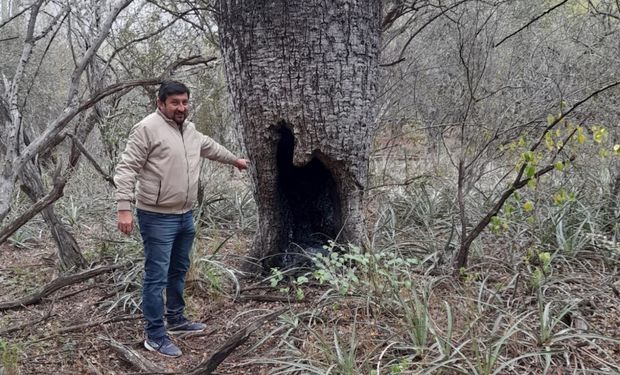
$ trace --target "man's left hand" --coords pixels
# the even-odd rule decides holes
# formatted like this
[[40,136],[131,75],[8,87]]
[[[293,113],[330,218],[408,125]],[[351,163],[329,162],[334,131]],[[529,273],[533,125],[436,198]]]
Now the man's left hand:
[[249,160],[240,158],[236,160],[235,161],[233,165],[238,169],[241,171],[247,169],[248,167]]

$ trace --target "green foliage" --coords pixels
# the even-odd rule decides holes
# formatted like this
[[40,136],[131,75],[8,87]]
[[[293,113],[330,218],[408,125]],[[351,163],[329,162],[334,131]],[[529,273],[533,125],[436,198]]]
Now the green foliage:
[[536,248],[530,248],[526,254],[525,263],[529,270],[531,275],[529,282],[530,289],[537,291],[544,283],[551,270],[551,265],[552,255],[548,252],[540,250]]
[[32,244],[36,239],[35,235],[33,234],[31,230],[26,227],[23,227],[19,229],[9,237],[8,242],[17,248],[32,249]]
[[114,284],[116,288],[114,298],[108,299],[104,301],[98,306],[108,314],[113,311],[118,311],[134,313],[141,311],[142,289],[143,274],[144,268],[144,263],[143,259],[134,259],[132,264],[125,271],[113,274]]
[[419,264],[420,260],[414,257],[404,257],[397,253],[388,249],[379,252],[363,251],[360,247],[352,245],[344,246],[331,242],[325,248],[328,253],[327,257],[319,253],[312,259],[316,269],[310,275],[321,284],[326,284],[330,286],[332,291],[344,296],[350,294],[359,293],[363,291],[371,295],[381,295],[387,288],[403,286],[411,287],[411,282],[408,278],[408,269]]
[[80,225],[80,216],[85,212],[85,208],[75,199],[74,199],[73,195],[69,195],[68,199],[62,201],[62,204],[59,205],[63,214],[63,219],[67,220],[68,224],[74,227]]
[[20,349],[15,345],[10,342],[0,338],[0,360],[1,362],[0,373],[7,375],[15,375],[19,374]]

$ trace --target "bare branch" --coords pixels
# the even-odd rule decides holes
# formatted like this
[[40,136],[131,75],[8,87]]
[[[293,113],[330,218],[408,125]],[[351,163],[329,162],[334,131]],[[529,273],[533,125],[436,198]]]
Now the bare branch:
[[471,0],[460,0],[450,6],[443,9],[438,13],[427,21],[415,31],[411,34],[407,41],[402,48],[396,61],[389,63],[383,64],[383,66],[390,66],[395,65],[405,60],[404,55],[409,45],[418,34],[420,33],[437,19],[442,16],[449,11],[456,8],[466,2]]
[[23,329],[28,327],[32,327],[41,322],[46,320],[50,317],[53,307],[53,303],[48,310],[44,315],[37,319],[29,321],[4,329],[0,330],[0,336],[5,336],[9,334]]
[[11,17],[6,20],[2,22],[0,22],[0,29],[9,23],[23,14],[36,4],[34,3],[26,7]]
[[[3,173],[12,183],[15,181],[14,169],[12,164],[18,152],[19,147],[22,117],[18,105],[18,98],[19,88],[27,65],[32,55],[35,43],[33,36],[36,28],[36,22],[43,0],[39,0],[30,7],[31,11],[21,56],[16,68],[12,81],[6,89],[6,96],[3,100],[8,106],[7,110],[8,116],[5,129],[2,135],[6,150],[2,161],[5,166]],[[0,216],[3,220],[5,214],[0,212]]]
[[170,14],[175,17],[179,18],[195,27],[196,28],[202,31],[206,31],[202,25],[199,25],[189,19],[185,18],[186,15],[193,12],[197,14],[199,10],[207,10],[210,8],[200,8],[196,7],[189,10],[188,12],[178,13],[167,8],[161,5],[160,6],[160,2],[152,0],[146,0],[151,4],[160,9]]
[[81,58],[73,72],[71,78],[71,83],[68,94],[67,101],[67,106],[69,107],[74,106],[74,104],[77,100],[77,96],[80,82],[80,78],[84,70],[103,42],[106,38],[114,22],[121,11],[131,4],[134,0],[124,0],[113,9],[104,22],[98,35]]
[[[504,204],[514,192],[527,185],[529,181],[536,179],[552,171],[556,167],[553,165],[549,165],[539,170],[531,177],[522,179],[527,167],[527,163],[523,163],[509,188],[504,191],[492,208],[467,235],[463,232],[463,240],[454,261],[455,274],[458,274],[459,270],[467,265],[467,260],[470,246],[491,221],[492,217],[496,216],[502,208]],[[543,141],[546,134],[565,119],[572,112],[590,99],[603,92],[620,85],[620,81],[602,87],[576,103],[568,110],[547,126],[537,141],[530,147],[529,151],[535,151]],[[562,147],[555,153],[554,158],[563,149],[567,142],[564,142]],[[571,156],[567,161],[574,161],[576,156]],[[573,131],[566,139],[570,139],[575,132]]]
[[17,39],[20,37],[18,36],[14,36],[12,37],[8,37],[1,39],[0,38],[0,43],[3,42]]
[[67,136],[71,138],[73,143],[80,151],[91,163],[98,173],[100,173],[105,180],[108,181],[113,188],[116,188],[113,178],[103,171],[103,170],[99,165],[93,156],[89,153],[81,142],[72,134],[68,132]]
[[405,4],[401,3],[395,6],[383,17],[381,28],[382,31],[386,31],[388,29],[400,18],[404,16],[409,13],[416,12],[425,7],[430,5],[426,2],[418,7],[414,6],[417,4],[415,1],[411,4],[405,7]]
[[[478,237],[490,222],[492,218],[498,214],[507,200],[511,197],[514,192],[527,185],[529,181],[537,179],[555,169],[555,165],[549,165],[535,172],[533,177],[522,180],[520,179],[515,179],[515,183],[503,193],[491,209],[478,223],[467,236],[463,236],[463,241],[455,259],[454,273],[458,275],[462,267],[466,267],[469,249],[474,240]],[[576,156],[572,156],[564,162],[575,160]]]
[[[31,6],[31,13],[27,29],[24,46],[21,57],[15,72],[9,92],[9,96],[12,100],[14,97],[16,105],[18,86],[21,81],[26,66],[31,56],[34,45],[34,33],[37,19],[43,0],[39,0]],[[10,103],[12,106],[14,103]]]
[[205,360],[196,367],[187,373],[189,375],[205,375],[212,374],[219,365],[238,347],[248,340],[251,334],[263,326],[268,322],[276,318],[289,309],[287,308],[283,308],[259,318],[247,326],[241,329],[223,343],[209,358]]
[[[30,96],[31,91],[33,88],[37,80],[37,78],[44,60],[48,53],[57,34],[61,30],[61,26],[69,14],[68,9],[64,14],[63,19],[60,21],[59,26],[54,32],[51,37],[39,61],[39,63],[31,81],[29,88],[24,96],[24,100],[22,108],[26,108],[27,101]],[[55,24],[55,22],[50,24],[50,27]]]
[[119,47],[114,50],[111,55],[107,58],[108,62],[108,65],[117,54],[127,48],[136,43],[147,40],[157,35],[176,23],[181,18],[174,18],[173,20],[154,31],[143,36],[139,38],[133,39]]
[[203,58],[199,56],[192,56],[174,62],[167,67],[159,77],[128,81],[111,85],[99,91],[92,94],[90,98],[77,105],[68,107],[52,122],[47,127],[45,131],[24,149],[15,162],[14,169],[19,170],[23,164],[39,153],[48,148],[53,141],[55,136],[59,134],[66,125],[76,117],[81,112],[92,107],[101,100],[120,91],[141,86],[150,86],[159,84],[175,70],[182,66],[190,65],[206,64],[217,59],[215,57],[207,58]]
[[545,135],[550,131],[558,124],[562,122],[568,115],[583,104],[601,93],[620,85],[620,80],[611,84],[609,84],[595,91],[583,99],[577,102],[570,108],[551,123],[547,127],[541,135],[537,142],[530,147],[530,151],[534,151],[544,140]]
[[39,33],[40,34],[32,37],[35,42],[45,37],[51,31],[58,21],[62,18],[61,24],[68,15],[70,11],[69,7],[64,9],[56,15],[45,29]]
[[126,361],[132,365],[139,370],[148,373],[161,373],[165,372],[163,368],[154,363],[147,359],[139,353],[129,348],[117,341],[109,337],[100,336],[99,339],[103,341],[114,351],[118,354]]
[[497,43],[494,46],[494,48],[499,46],[507,40],[520,32],[534,23],[561,6],[568,2],[568,0],[563,0],[562,2],[554,6],[528,22],[528,23],[512,33],[505,37]]

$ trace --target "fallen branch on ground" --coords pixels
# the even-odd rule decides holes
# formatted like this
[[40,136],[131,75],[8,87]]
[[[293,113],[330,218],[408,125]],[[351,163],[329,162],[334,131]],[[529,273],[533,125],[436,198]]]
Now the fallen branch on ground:
[[131,349],[111,338],[107,337],[99,336],[99,339],[103,341],[113,350],[118,354],[126,361],[135,367],[144,372],[151,373],[165,373],[165,370],[147,359],[137,352]]
[[289,309],[288,308],[284,308],[261,317],[256,320],[247,326],[238,331],[221,345],[207,360],[205,360],[195,368],[187,373],[187,375],[207,375],[212,374],[215,369],[238,347],[247,341],[251,334],[260,328],[266,323],[273,320]]
[[59,329],[52,334],[43,337],[30,342],[31,343],[36,343],[50,339],[66,333],[82,330],[86,328],[112,323],[131,320],[140,319],[143,315],[136,314],[134,315],[124,315],[101,320],[83,323]]
[[71,297],[78,294],[95,288],[99,286],[96,285],[93,285],[82,288],[76,291],[71,291],[64,294],[55,298],[56,301]]
[[124,267],[124,264],[113,264],[92,269],[79,273],[65,276],[61,276],[53,280],[37,291],[27,296],[14,300],[0,303],[0,311],[41,303],[40,302],[45,298],[60,289],[92,278],[98,275],[105,273]]
[[[216,333],[219,329],[213,329],[209,331],[195,332],[188,332],[175,335],[175,337],[179,339],[184,340],[188,338],[203,337],[207,337],[211,336]],[[141,340],[140,343],[142,342]]]
[[274,302],[297,303],[302,303],[306,300],[298,300],[294,297],[283,296],[279,296],[266,294],[248,294],[244,295],[242,294],[233,299],[236,301],[246,301],[269,302]]

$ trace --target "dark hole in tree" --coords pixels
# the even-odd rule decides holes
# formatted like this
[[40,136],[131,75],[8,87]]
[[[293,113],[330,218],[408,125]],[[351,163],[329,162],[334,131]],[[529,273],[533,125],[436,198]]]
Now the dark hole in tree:
[[278,189],[283,216],[283,227],[285,235],[283,239],[282,250],[275,262],[278,267],[289,268],[308,264],[309,257],[326,251],[323,247],[330,239],[336,239],[341,223],[341,209],[336,188],[336,183],[331,173],[326,167],[316,156],[307,164],[301,167],[293,166],[294,137],[290,130],[283,126],[279,129],[281,137],[278,146],[277,154],[278,182]]

